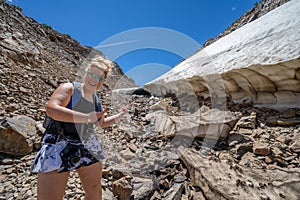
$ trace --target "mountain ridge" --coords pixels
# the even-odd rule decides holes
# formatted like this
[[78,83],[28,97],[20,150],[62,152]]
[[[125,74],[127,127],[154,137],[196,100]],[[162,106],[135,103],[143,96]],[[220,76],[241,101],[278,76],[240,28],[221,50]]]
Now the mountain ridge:
[[[25,114],[30,116],[37,120],[41,120],[43,115],[45,104],[53,91],[59,84],[81,79],[81,72],[86,62],[96,55],[105,57],[101,52],[90,47],[79,45],[81,44],[66,34],[62,34],[53,29],[49,26],[44,24],[40,24],[33,19],[24,15],[18,7],[8,4],[4,1],[0,1],[0,8],[0,79],[1,95],[8,98],[1,98],[0,103],[2,109],[0,109],[0,117],[17,115],[18,114]],[[105,85],[104,90],[109,91],[113,89],[122,76],[122,85],[136,86],[132,80],[126,77],[117,63],[113,63],[114,67],[111,75]],[[33,95],[31,100],[24,99],[24,93]],[[32,113],[28,107],[35,108],[39,111]],[[14,107],[22,107],[22,111]]]

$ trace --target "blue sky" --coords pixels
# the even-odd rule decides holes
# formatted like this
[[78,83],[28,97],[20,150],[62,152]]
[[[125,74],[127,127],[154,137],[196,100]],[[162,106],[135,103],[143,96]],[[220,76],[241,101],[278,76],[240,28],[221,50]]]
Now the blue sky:
[[[62,33],[69,35],[83,45],[96,47],[119,64],[125,74],[133,78],[138,85],[142,85],[172,68],[185,57],[194,53],[209,38],[213,38],[223,31],[237,19],[248,10],[254,7],[255,0],[139,0],[92,0],[88,1],[76,0],[9,0],[8,2],[12,3],[22,8],[25,15],[30,17],[41,23],[49,25],[54,29]],[[150,43],[142,42],[147,40]]]

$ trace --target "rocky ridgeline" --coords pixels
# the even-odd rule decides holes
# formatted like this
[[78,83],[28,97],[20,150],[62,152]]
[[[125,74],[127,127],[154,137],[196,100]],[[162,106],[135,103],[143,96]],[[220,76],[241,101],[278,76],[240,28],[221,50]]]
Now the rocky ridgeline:
[[[62,83],[80,79],[80,69],[85,66],[83,64],[96,54],[103,56],[101,52],[93,50],[91,47],[86,47],[82,46],[68,35],[59,33],[46,24],[38,24],[35,20],[23,15],[20,8],[5,3],[5,1],[1,1],[0,6],[0,97],[0,118],[22,114],[29,116],[36,120],[42,120],[45,111],[44,107],[52,92],[58,85]],[[112,75],[105,86],[105,90],[111,90],[119,79],[124,75],[120,68],[116,65],[113,71]],[[130,86],[134,86],[133,82],[124,78],[124,84]]]
[[[129,103],[133,104],[126,117],[110,128],[97,130],[97,136],[102,144],[107,156],[103,163],[103,199],[152,199],[183,199],[299,199],[300,177],[300,109],[287,109],[281,112],[270,109],[253,107],[253,104],[237,104],[228,100],[221,110],[213,107],[211,99],[196,98],[196,102],[191,102],[188,96],[169,95],[162,97],[155,97],[136,95],[123,95],[110,90],[123,86],[133,86],[117,66],[104,88],[106,95],[99,94],[105,107],[109,107],[109,114],[114,113],[117,108]],[[40,141],[43,130],[41,123],[45,113],[44,106],[51,93],[60,83],[75,79],[79,73],[78,67],[94,53],[101,54],[79,44],[68,36],[60,34],[48,27],[37,23],[32,19],[25,17],[19,10],[0,1],[0,45],[1,94],[0,148],[2,153],[0,157],[0,199],[36,199],[37,185],[36,174],[30,174],[30,167],[37,151],[40,147]],[[72,171],[64,199],[82,199],[84,195],[78,175]]]

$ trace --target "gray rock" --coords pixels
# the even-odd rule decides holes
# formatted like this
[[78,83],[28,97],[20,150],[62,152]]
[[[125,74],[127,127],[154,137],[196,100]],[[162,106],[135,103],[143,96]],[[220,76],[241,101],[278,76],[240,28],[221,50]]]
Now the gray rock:
[[[255,129],[256,127],[256,115],[250,115],[252,116],[247,116],[243,117],[237,122],[236,126],[239,128],[246,128]],[[251,135],[251,132],[250,133]]]
[[215,109],[210,109],[204,106],[196,112],[190,115],[177,117],[173,116],[169,116],[163,111],[158,111],[151,113],[147,115],[147,119],[154,121],[155,125],[155,130],[160,133],[167,137],[172,137],[176,135],[181,135],[192,138],[199,137],[205,137],[215,139],[223,139],[227,137],[233,126],[237,121],[239,119],[239,115],[236,113],[228,112]]
[[182,193],[184,186],[183,188],[183,184],[177,183],[175,183],[171,188],[162,195],[163,196],[165,200],[181,200]]
[[0,131],[0,152],[12,155],[18,156],[22,156],[28,154],[32,151],[33,147],[33,143],[32,138],[36,133],[35,121],[32,119],[28,117],[24,116],[18,116],[11,118],[7,118],[1,121],[0,124],[1,124]]
[[156,188],[156,184],[152,178],[133,177],[132,181],[133,189],[133,193],[132,193],[135,200],[145,200],[150,199],[152,195],[153,195]]
[[[222,198],[227,199],[259,199],[256,194],[264,195],[266,198],[281,199],[283,195],[287,199],[296,199],[300,194],[299,190],[293,190],[294,186],[298,187],[300,183],[299,171],[284,169],[286,170],[277,169],[269,170],[254,168],[249,168],[232,163],[233,164],[227,164],[226,162],[212,161],[191,150],[184,149],[181,158],[187,167],[191,178],[192,184],[201,188],[207,199],[218,199]],[[278,182],[277,181],[281,179],[285,179]],[[281,184],[283,180],[284,184]]]

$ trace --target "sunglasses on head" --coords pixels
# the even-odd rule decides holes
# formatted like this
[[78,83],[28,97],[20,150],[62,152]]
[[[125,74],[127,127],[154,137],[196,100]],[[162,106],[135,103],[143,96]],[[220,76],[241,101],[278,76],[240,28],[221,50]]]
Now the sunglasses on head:
[[97,80],[98,82],[102,82],[102,81],[106,80],[106,78],[99,75],[95,74],[92,72],[88,70],[86,70],[86,74],[91,78],[93,78]]

